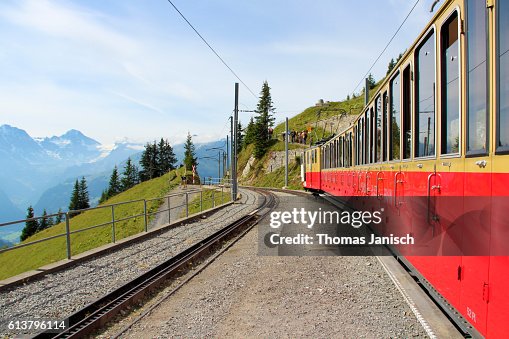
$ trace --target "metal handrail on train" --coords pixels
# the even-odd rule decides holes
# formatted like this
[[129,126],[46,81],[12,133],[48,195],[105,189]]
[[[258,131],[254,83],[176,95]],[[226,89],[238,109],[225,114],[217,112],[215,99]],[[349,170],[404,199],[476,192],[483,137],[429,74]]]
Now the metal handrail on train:
[[[220,192],[221,196],[219,206],[225,203],[225,187],[228,191],[229,185],[219,182],[215,185],[211,185],[211,181],[206,185],[212,188],[201,186],[200,188],[182,192],[174,193],[161,197],[146,199],[139,199],[126,201],[78,210],[72,210],[65,212],[43,216],[13,221],[4,223],[0,223],[0,228],[11,225],[51,218],[64,215],[65,222],[65,233],[60,234],[22,244],[0,249],[0,254],[36,244],[66,236],[66,243],[67,259],[72,259],[71,248],[71,234],[75,234],[105,226],[111,225],[112,229],[112,242],[116,243],[116,223],[139,217],[144,217],[144,231],[148,233],[149,218],[161,213],[168,212],[168,222],[171,223],[171,211],[178,208],[185,207],[185,217],[189,217],[189,206],[198,204],[189,200],[189,195],[200,194],[200,199],[199,203],[200,208],[200,212],[203,212],[204,202],[211,201],[212,208],[216,207],[216,192]],[[87,211],[106,209],[111,209],[111,220],[106,222],[71,231],[70,226],[71,217]],[[115,208],[122,205],[137,203],[143,202],[143,213],[141,213],[122,218],[116,219],[115,214]],[[159,209],[155,212],[148,212],[147,203],[166,200],[169,208]],[[182,204],[174,206],[170,205],[171,197],[181,196],[185,197]],[[204,199],[203,195],[204,191],[208,191],[212,189],[212,197]]]

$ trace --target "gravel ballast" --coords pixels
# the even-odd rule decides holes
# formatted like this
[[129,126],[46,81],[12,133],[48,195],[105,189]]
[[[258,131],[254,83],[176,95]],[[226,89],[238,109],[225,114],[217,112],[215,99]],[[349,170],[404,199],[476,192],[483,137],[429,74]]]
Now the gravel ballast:
[[[26,319],[50,319],[55,320],[64,318],[102,296],[108,293],[170,258],[196,242],[205,238],[235,220],[257,208],[260,195],[250,190],[240,190],[242,197],[241,201],[221,209],[207,217],[179,227],[170,229],[159,235],[149,239],[101,256],[82,262],[66,270],[46,275],[41,278],[20,286],[11,287],[0,292],[0,323],[11,320]],[[5,328],[0,328],[0,337],[15,334],[7,332]]]
[[[229,338],[298,338],[302,337],[319,338],[426,338],[426,333],[395,286],[375,257],[333,256],[283,256],[259,256],[257,227],[245,236],[194,278],[121,336],[128,338],[202,338],[206,337]],[[105,333],[104,338],[113,335],[127,324],[117,324]],[[292,207],[279,205],[283,209]],[[280,204],[286,204],[282,198]]]

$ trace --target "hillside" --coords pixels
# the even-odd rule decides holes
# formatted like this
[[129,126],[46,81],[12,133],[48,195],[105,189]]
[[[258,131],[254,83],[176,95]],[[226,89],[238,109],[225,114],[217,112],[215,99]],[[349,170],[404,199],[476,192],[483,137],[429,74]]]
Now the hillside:
[[[300,174],[300,161],[302,152],[309,144],[338,133],[349,127],[364,108],[364,96],[362,92],[358,97],[338,102],[330,102],[318,103],[314,106],[308,107],[301,113],[289,119],[289,130],[299,132],[312,130],[308,136],[307,145],[295,143],[289,143],[289,189],[302,189]],[[274,128],[273,139],[266,155],[258,161],[252,156],[253,150],[253,145],[249,145],[239,153],[238,164],[239,168],[238,175],[240,184],[247,185],[273,187],[280,188],[284,186],[284,144],[282,136],[285,129],[285,122],[279,124]],[[370,92],[370,100],[383,82],[382,78]]]
[[[0,280],[12,276],[66,258],[66,240],[65,236],[41,243],[0,254]],[[178,185],[179,179],[173,170],[164,176],[141,183],[132,188],[113,197],[100,206],[135,200],[162,197],[172,188]],[[111,223],[104,226],[71,235],[71,242],[72,256],[111,242],[112,234]],[[72,232],[92,226],[111,222],[111,207],[88,211],[76,216],[70,220],[70,228]],[[135,218],[116,222],[116,230],[115,235],[118,240],[140,232],[144,229],[144,220],[143,215]],[[115,219],[119,220],[130,216],[142,214],[144,209],[143,201],[138,201],[115,207]],[[61,223],[42,231],[22,242],[25,243],[65,233],[65,223]],[[160,205],[160,201],[147,202],[147,210],[154,213]]]

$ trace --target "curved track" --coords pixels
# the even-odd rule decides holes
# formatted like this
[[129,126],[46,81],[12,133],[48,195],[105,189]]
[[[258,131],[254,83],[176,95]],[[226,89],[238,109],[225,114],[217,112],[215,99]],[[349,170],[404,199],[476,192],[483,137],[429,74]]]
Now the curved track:
[[[64,332],[56,334],[45,332],[39,334],[35,338],[66,338],[81,337],[91,334],[118,314],[122,310],[138,302],[157,289],[168,279],[176,275],[189,264],[206,255],[224,241],[230,239],[235,235],[253,226],[257,219],[270,211],[276,204],[276,198],[271,192],[259,191],[264,197],[264,201],[258,209],[230,224],[163,263],[85,307],[69,317],[69,326]],[[237,239],[243,236],[244,232]]]

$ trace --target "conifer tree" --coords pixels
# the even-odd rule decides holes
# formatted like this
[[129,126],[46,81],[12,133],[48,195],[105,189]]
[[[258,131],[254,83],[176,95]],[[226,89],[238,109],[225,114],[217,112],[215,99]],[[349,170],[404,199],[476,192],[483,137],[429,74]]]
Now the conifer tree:
[[369,89],[373,89],[375,87],[376,83],[376,82],[372,74],[370,73],[368,77],[368,81]]
[[184,157],[184,161],[185,169],[189,171],[191,171],[193,167],[198,165],[197,158],[195,154],[195,147],[192,141],[192,138],[190,133],[188,133],[188,134],[185,145],[184,146],[185,150]]
[[61,208],[60,207],[57,213],[57,216],[55,218],[54,224],[58,224],[62,222],[63,220],[63,216]]
[[[25,240],[29,237],[36,233],[39,227],[39,223],[35,220],[28,220],[30,221],[26,221],[25,226],[22,231],[20,238],[21,242]],[[34,218],[34,211],[31,205],[27,208],[27,212],[26,219],[29,219]]]
[[248,145],[254,142],[256,133],[256,126],[254,121],[252,117],[251,118],[245,130],[245,132],[243,141],[243,145],[244,149]]
[[122,174],[122,178],[120,184],[122,192],[131,188],[137,184],[139,180],[138,177],[138,171],[135,165],[134,165],[129,157],[127,160],[124,170]]
[[79,200],[78,198],[79,204],[79,209],[83,209],[90,208],[89,195],[86,180],[83,176],[79,184]]
[[99,200],[99,204],[101,204],[107,200],[108,198],[109,200],[108,191],[107,189],[104,189],[101,194],[101,196]]
[[75,210],[79,209],[79,197],[80,187],[78,179],[76,179],[71,198],[69,206],[69,210]]
[[110,179],[108,187],[106,194],[107,195],[105,200],[116,195],[122,191],[123,187],[119,178],[117,166],[114,166],[114,168],[110,177]]
[[241,152],[244,141],[244,136],[241,122],[239,120],[238,124],[237,133],[237,154],[239,154]]
[[273,117],[275,111],[271,97],[270,88],[266,80],[263,84],[262,88],[259,102],[256,110],[258,115],[255,117],[256,123],[255,146],[254,150],[254,154],[255,158],[259,159],[263,157],[267,150],[269,146],[269,129],[273,126],[275,118]]
[[158,145],[158,149],[157,168],[158,166],[157,176],[161,176],[165,174],[170,170],[175,169],[175,165],[177,161],[176,157],[172,148],[168,141],[168,140],[161,139]]
[[52,226],[53,226],[53,219],[46,216],[48,215],[46,209],[43,210],[42,218],[39,223],[38,226],[37,232],[39,232]]
[[150,180],[156,177],[157,168],[158,150],[155,140],[154,143],[148,143],[145,145],[145,149],[142,154],[140,162],[142,169],[140,172],[140,176],[142,181]]

